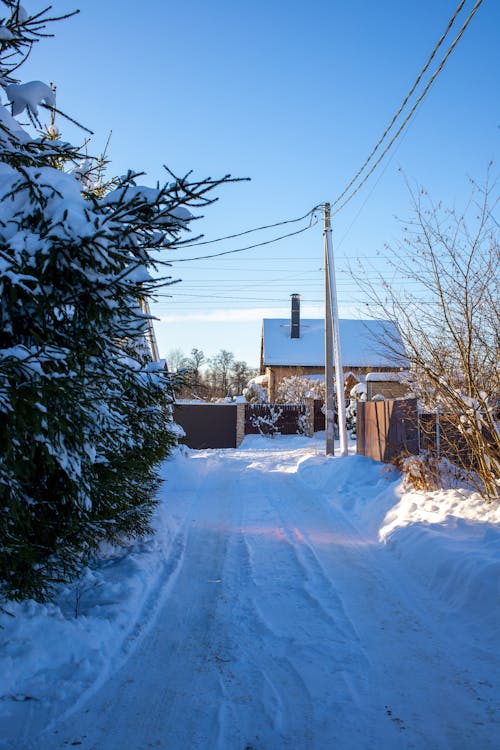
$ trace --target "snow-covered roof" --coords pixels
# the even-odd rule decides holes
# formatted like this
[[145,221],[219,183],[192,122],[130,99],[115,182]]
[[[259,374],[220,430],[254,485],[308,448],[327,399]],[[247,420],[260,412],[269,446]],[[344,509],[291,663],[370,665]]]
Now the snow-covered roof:
[[[407,364],[384,344],[385,340],[392,348],[396,341],[399,350],[403,351],[403,346],[397,325],[393,321],[383,320],[363,320],[339,319],[343,367],[393,367],[398,368]],[[263,365],[268,366],[278,365],[287,366],[324,366],[324,319],[301,319],[300,324],[300,338],[292,339],[290,335],[290,319],[263,319]]]
[[366,375],[366,382],[405,382],[408,378],[409,373],[405,371],[401,372],[396,372],[392,373],[384,372],[371,372]]

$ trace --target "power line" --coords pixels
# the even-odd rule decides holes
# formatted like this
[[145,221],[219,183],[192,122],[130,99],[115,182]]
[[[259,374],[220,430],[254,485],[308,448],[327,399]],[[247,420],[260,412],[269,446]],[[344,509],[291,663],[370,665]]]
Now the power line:
[[[391,139],[382,153],[358,185],[336,209],[331,215],[336,215],[344,208],[363,186],[380,163],[401,133],[419,105],[429,90],[432,84],[443,68],[449,57],[454,50],[473,17],[484,0],[478,0],[463,25],[460,31],[448,49],[436,70],[431,77],[408,114],[395,134]],[[377,149],[383,139],[382,138],[375,148],[363,167],[358,173],[358,176],[363,170],[373,154]],[[349,190],[348,186],[339,197],[335,200],[333,205],[335,205],[340,201],[342,196]],[[349,184],[352,185],[356,178]]]
[[[297,231],[286,234],[270,240],[244,247],[208,255],[199,256],[182,259],[169,259],[167,263],[177,263],[208,259],[242,252],[253,248],[265,246],[302,233],[312,228],[317,222],[317,218],[306,226]],[[311,215],[311,220],[314,216],[313,212],[310,212],[306,216]]]
[[[294,262],[306,263],[310,267],[311,257],[288,257],[284,258],[274,257],[259,257],[253,256],[254,260],[261,262],[273,262],[286,260],[287,265]],[[223,271],[232,272],[238,272],[250,270],[255,272],[255,266],[242,267],[239,265],[236,267],[224,267],[219,265],[206,269],[206,273]],[[379,260],[383,259],[383,255],[360,255],[356,254],[354,259],[373,260]],[[323,271],[323,267],[317,269],[304,271],[297,269],[297,273],[310,273],[318,271]],[[339,255],[338,260],[352,260],[352,255]],[[280,272],[283,268],[266,268],[266,272]],[[184,268],[200,269],[198,265],[194,265],[190,267],[186,266]],[[228,257],[228,261],[235,260]],[[317,262],[320,263],[319,259]]]
[[[318,205],[302,216],[292,219],[281,221],[210,240],[186,244],[181,247],[192,247],[217,243],[256,232],[298,222],[310,217],[310,221],[308,225],[300,229],[263,242],[256,243],[243,247],[211,254],[186,258],[169,259],[169,263],[185,263],[231,255],[248,250],[266,246],[300,234],[308,230],[317,223],[316,213]],[[483,0],[478,0],[463,25],[460,31],[448,49],[437,68],[429,80],[408,114],[381,154],[358,185],[336,209],[333,213],[334,216],[343,209],[363,186],[378,166],[402,132],[412,116],[446,63],[481,4]],[[465,4],[465,0],[461,0],[447,26],[445,31],[439,39],[427,61],[417,77],[412,87],[381,137],[359,170],[343,191],[331,205],[336,206],[348,192],[365,170],[418,86]]]
[[389,124],[364,162],[352,179],[339,196],[332,203],[332,207],[338,204],[364,170],[382,143],[406,105],[426,72],[435,56],[445,39],[453,24],[464,5],[466,0],[461,0],[454,14],[448,23],[447,27],[435,46],[423,68],[422,68],[413,85]]
[[295,281],[306,284],[318,282],[313,278],[308,278],[304,279],[304,276],[314,274],[319,275],[323,271],[321,270],[305,270],[299,274],[287,275],[281,275],[277,277],[268,278],[267,276],[259,276],[251,277],[247,276],[234,278],[215,278],[205,279],[201,278],[189,279],[180,279],[179,282],[182,282],[182,286],[193,286],[202,285],[207,288],[211,288],[217,285],[217,288],[220,284],[234,286],[234,284],[242,285],[255,284],[268,284],[275,283],[287,284]]
[[232,239],[252,233],[278,227],[285,225],[299,222],[305,219],[319,209],[321,205],[317,205],[312,209],[302,216],[294,219],[284,220],[271,224],[261,226],[230,235],[217,238],[210,240],[205,240],[198,242],[183,244],[181,249],[211,244]]
[[[196,298],[202,300],[209,299],[226,300],[246,302],[249,301],[256,301],[263,302],[272,301],[288,303],[289,299],[289,295],[277,298],[277,297],[268,298],[260,296],[258,297],[242,297],[240,296],[236,297],[224,295],[216,295],[212,294],[208,295],[204,295],[185,293],[183,293],[177,296]],[[154,296],[170,297],[168,296],[170,295],[164,294]],[[185,300],[180,300],[180,303],[189,303]],[[175,298],[171,300],[175,303]],[[161,303],[164,304],[171,304],[169,303]]]
[[[240,290],[259,288],[268,287],[288,289],[291,286],[289,281],[273,283],[262,280],[258,281],[252,281],[248,283],[228,282],[227,283],[197,284],[184,283],[177,288],[199,293],[206,289],[208,294],[212,291],[231,289]],[[315,289],[321,287],[321,278],[316,281],[310,281],[293,283],[306,292],[310,289]],[[347,278],[338,280],[338,285],[349,285],[353,284],[346,273]],[[375,281],[381,277],[375,273],[374,275],[366,275],[362,278]],[[182,293],[173,288],[169,296],[178,296]],[[404,279],[405,284],[410,282]],[[414,283],[420,283],[416,279]]]
[[[336,251],[337,253],[350,233],[377,187],[405,139],[411,127],[411,123],[402,135],[389,158],[374,183],[342,237],[336,244]],[[356,255],[356,260],[365,259],[380,259],[380,256],[366,256]],[[336,255],[340,259],[351,260],[351,257]]]
[[[284,318],[287,314],[289,309],[289,299],[274,298],[264,299],[255,299],[242,300],[241,305],[230,299],[218,300],[211,310],[258,310],[262,308],[277,308],[284,310]],[[195,312],[198,311],[208,315],[210,311],[207,310],[205,305],[186,301],[185,303],[173,306],[169,305],[162,308],[158,306],[152,306],[153,315],[163,315],[171,313]],[[308,301],[310,306],[323,304],[324,300],[320,298]]]
[[[269,301],[277,298],[275,297],[266,297],[262,295],[258,297],[235,297],[225,294],[223,290],[219,290],[223,293],[219,294],[211,292],[205,294],[193,292],[185,292],[172,295],[165,293],[155,293],[154,298],[164,298],[169,300],[168,302],[156,301],[156,305],[187,304],[187,300],[182,299],[186,297],[210,302],[215,299],[223,299],[243,301]],[[360,290],[360,286],[353,282],[345,282],[347,283],[337,285],[343,294],[356,292]],[[400,285],[406,289],[410,287],[419,289],[423,286],[418,280],[411,280],[409,281],[401,281]],[[277,290],[280,297],[278,298],[287,304],[289,301],[289,295],[287,291]],[[307,294],[315,295],[323,291],[320,289],[310,289]],[[308,297],[304,300],[306,304],[314,300]],[[244,290],[251,293],[252,289],[251,287]],[[233,291],[228,289],[227,291]]]

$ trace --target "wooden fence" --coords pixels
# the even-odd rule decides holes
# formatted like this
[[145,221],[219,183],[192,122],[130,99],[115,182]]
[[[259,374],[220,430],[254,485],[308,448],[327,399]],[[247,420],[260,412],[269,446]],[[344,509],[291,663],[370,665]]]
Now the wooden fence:
[[324,429],[324,416],[321,411],[322,401],[313,403],[311,398],[305,405],[291,404],[260,404],[188,402],[179,401],[174,406],[174,420],[184,429],[185,435],[182,441],[189,447],[197,449],[216,448],[233,448],[239,446],[245,434],[266,434],[279,433],[284,435],[301,434],[312,436],[313,429],[320,430]]
[[219,448],[234,448],[239,446],[244,436],[244,404],[216,404],[201,402],[179,402],[174,405],[173,416],[175,421],[183,428],[185,435],[182,440],[188,447],[196,449]]
[[357,453],[388,463],[401,454],[417,454],[425,450],[440,458],[445,458],[455,465],[467,468],[474,468],[474,461],[469,447],[459,428],[459,419],[457,415],[434,412],[419,412],[416,399],[373,401],[361,402],[357,403]]
[[322,411],[324,403],[322,399],[314,399],[314,432],[323,431],[325,430],[325,415],[323,411]]
[[356,421],[357,449],[358,454],[370,457],[378,461],[389,462],[403,452],[417,455],[419,451],[417,399],[400,400],[374,401],[358,402]]
[[305,422],[307,415],[307,410],[305,405],[295,404],[258,404],[250,403],[245,405],[245,434],[269,434],[273,432],[279,433],[285,435],[296,434],[305,431]]

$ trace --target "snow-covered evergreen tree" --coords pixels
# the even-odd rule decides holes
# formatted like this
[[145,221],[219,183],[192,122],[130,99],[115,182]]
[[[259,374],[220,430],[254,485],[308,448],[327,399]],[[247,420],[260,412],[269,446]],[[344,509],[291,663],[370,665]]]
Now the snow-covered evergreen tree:
[[[199,181],[168,175],[169,183],[153,188],[139,185],[140,176],[131,172],[117,180],[111,192],[95,191],[78,169],[84,157],[76,148],[40,131],[40,109],[55,107],[53,89],[38,81],[19,84],[12,75],[33,44],[42,36],[49,19],[46,11],[32,17],[14,0],[1,0],[5,17],[0,22],[0,77],[11,109],[0,105],[0,592],[7,597],[45,599],[55,582],[73,577],[102,540],[140,534],[147,530],[159,477],[155,467],[174,443],[169,406],[173,399],[172,383],[161,363],[153,362],[144,345],[148,320],[137,301],[151,296],[160,283],[149,274],[158,264],[159,251],[179,244],[192,216],[189,208],[210,204],[209,191],[229,178]],[[39,132],[30,134],[14,117],[26,117]]]

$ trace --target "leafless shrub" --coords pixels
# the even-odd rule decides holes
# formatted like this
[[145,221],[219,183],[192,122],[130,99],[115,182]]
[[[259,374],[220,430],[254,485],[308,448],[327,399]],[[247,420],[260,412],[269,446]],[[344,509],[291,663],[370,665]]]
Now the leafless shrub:
[[[467,475],[486,499],[498,499],[500,492],[500,436],[495,422],[499,409],[500,300],[498,222],[494,216],[498,203],[488,177],[483,188],[474,183],[471,198],[464,211],[448,210],[432,201],[425,191],[416,192],[409,188],[413,204],[413,219],[405,224],[403,241],[394,247],[387,247],[385,259],[390,272],[379,273],[376,281],[361,268],[352,273],[373,304],[375,315],[398,321],[405,351],[394,341],[383,342],[410,365],[414,379],[412,387],[424,408],[443,413],[456,429],[441,437],[455,453],[454,461]],[[431,481],[434,472],[428,472]]]
[[433,491],[445,487],[451,487],[457,485],[461,478],[461,475],[458,469],[444,459],[439,459],[435,454],[425,451],[418,455],[401,456],[395,463],[402,473],[404,478],[404,487],[420,491]]

